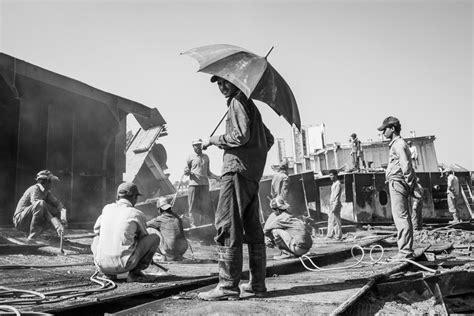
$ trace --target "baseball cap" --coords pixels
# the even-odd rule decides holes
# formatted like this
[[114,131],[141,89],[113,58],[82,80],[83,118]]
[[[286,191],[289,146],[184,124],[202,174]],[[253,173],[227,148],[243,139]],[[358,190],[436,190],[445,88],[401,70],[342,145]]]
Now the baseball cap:
[[43,170],[39,172],[38,172],[36,176],[36,180],[42,179],[46,179],[52,181],[59,181],[59,177],[55,176],[51,171],[47,170]]
[[117,189],[117,195],[120,196],[128,196],[141,195],[139,192],[137,187],[136,184],[135,184],[131,182],[124,182],[119,185]]
[[221,79],[221,77],[214,75],[213,75],[210,80],[212,84],[213,83],[216,82],[220,77]]
[[197,139],[192,141],[192,145],[202,144],[203,143],[202,139]]
[[399,120],[395,117],[390,116],[386,118],[385,118],[381,126],[379,127],[378,128],[379,131],[383,131],[387,126],[394,124],[399,123]]
[[171,206],[168,202],[168,199],[165,197],[160,197],[157,202],[156,204],[158,209],[159,208],[160,208],[164,210],[167,210],[171,208]]

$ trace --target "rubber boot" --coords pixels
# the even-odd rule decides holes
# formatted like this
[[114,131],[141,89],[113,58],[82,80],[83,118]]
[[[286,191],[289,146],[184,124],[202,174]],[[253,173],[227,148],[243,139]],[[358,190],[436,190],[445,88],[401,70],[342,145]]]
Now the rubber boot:
[[209,291],[199,293],[198,297],[203,300],[209,301],[228,300],[238,300],[240,293],[239,285],[242,269],[242,262],[243,260],[241,247],[230,247],[218,246],[217,249],[218,254],[219,276],[219,283],[215,288]]
[[249,282],[241,286],[241,290],[245,292],[252,293],[257,297],[264,297],[267,291],[265,284],[266,270],[266,249],[265,244],[248,244],[249,258]]

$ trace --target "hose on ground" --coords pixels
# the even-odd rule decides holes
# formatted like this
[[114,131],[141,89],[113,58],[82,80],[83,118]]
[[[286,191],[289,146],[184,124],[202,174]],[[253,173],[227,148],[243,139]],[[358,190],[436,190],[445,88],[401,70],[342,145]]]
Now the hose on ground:
[[18,309],[15,308],[11,306],[4,305],[0,305],[0,311],[6,311],[4,310],[10,311],[14,313],[16,314],[14,315],[21,316],[21,314]]
[[[383,258],[385,249],[380,244],[375,244],[370,247],[369,253],[370,261],[363,261],[365,254],[365,250],[359,245],[354,245],[351,249],[351,254],[353,258],[357,258],[353,250],[358,249],[361,251],[361,257],[358,259],[356,259],[356,262],[347,266],[342,267],[322,268],[316,265],[312,259],[309,256],[305,255],[300,256],[299,259],[303,266],[309,271],[325,271],[340,270],[352,268],[357,266],[361,264],[369,264],[374,265],[378,263],[387,264],[395,262],[407,262],[412,264],[431,273],[437,273],[437,271],[433,269],[429,268],[418,263],[413,260],[406,258],[395,259],[391,259],[387,262],[380,262]],[[377,259],[374,259],[373,252],[376,249],[380,249],[381,253]],[[305,264],[305,259],[314,267],[312,268]]]
[[[15,289],[0,287],[0,298],[6,296],[8,299],[0,300],[1,306],[8,305],[30,304],[34,303],[36,304],[55,303],[76,297],[113,290],[117,287],[116,283],[111,280],[98,276],[99,271],[97,269],[90,278],[90,281],[99,285],[99,288],[80,290],[71,289],[65,290],[60,290],[43,293],[35,291]],[[11,297],[21,297],[12,299]]]

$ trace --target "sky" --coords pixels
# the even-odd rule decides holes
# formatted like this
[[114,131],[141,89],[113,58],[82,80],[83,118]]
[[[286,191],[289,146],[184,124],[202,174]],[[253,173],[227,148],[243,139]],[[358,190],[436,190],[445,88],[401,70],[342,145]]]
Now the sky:
[[[208,137],[226,110],[226,103],[215,84],[209,82],[210,75],[197,72],[198,64],[191,58],[180,53],[195,47],[213,44],[230,44],[240,46],[264,56],[271,46],[275,47],[268,59],[290,85],[297,100],[303,126],[326,123],[326,141],[347,143],[350,134],[356,132],[362,141],[379,138],[377,128],[386,116],[397,116],[402,123],[402,136],[409,136],[414,129],[417,136],[435,135],[438,162],[456,163],[474,171],[473,90],[473,5],[471,1],[383,1],[379,0],[293,1],[273,0],[207,1],[200,0],[122,1],[42,1],[0,0],[0,51],[44,68],[78,80],[102,90],[157,108],[167,122],[168,135],[160,140],[167,150],[170,179],[174,182],[181,177],[187,156],[192,152],[191,140]],[[291,156],[290,125],[264,104],[257,103],[264,121],[275,137],[286,138],[286,153]],[[210,157],[212,171],[219,174],[222,162],[222,151],[212,146],[207,152]],[[277,163],[276,148],[272,148],[267,159],[266,173],[271,173],[269,165]],[[137,124],[130,120],[130,129],[136,129]]]

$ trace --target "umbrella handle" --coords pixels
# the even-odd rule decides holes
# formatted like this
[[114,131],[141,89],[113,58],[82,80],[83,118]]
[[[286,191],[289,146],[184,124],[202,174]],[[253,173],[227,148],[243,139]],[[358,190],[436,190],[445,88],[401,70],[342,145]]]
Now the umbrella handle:
[[218,128],[221,124],[224,119],[227,115],[229,110],[227,110],[224,115],[219,122],[211,134],[210,137],[212,137]]

